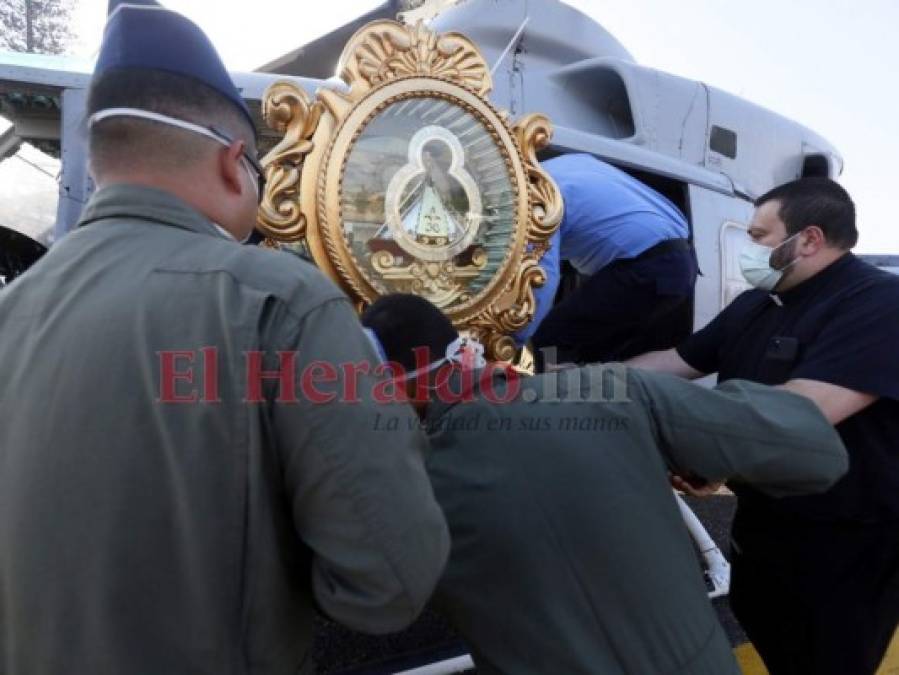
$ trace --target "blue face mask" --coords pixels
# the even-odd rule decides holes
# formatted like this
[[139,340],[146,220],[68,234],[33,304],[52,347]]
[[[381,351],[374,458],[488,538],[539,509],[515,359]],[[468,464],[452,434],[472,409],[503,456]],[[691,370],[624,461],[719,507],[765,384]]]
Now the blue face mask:
[[799,260],[798,256],[778,269],[772,267],[771,260],[777,250],[790,242],[802,232],[789,237],[776,247],[765,246],[751,241],[744,245],[740,257],[740,266],[742,274],[748,283],[756,288],[766,291],[773,291],[781,280],[787,270]]

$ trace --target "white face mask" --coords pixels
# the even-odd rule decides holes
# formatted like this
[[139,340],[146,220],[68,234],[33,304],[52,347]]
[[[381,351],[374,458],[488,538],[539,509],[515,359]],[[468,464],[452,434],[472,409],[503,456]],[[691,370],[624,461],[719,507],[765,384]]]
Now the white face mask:
[[[479,341],[473,338],[459,336],[447,346],[444,357],[433,362],[428,365],[408,373],[395,377],[394,380],[398,385],[424,374],[430,373],[446,363],[456,363],[466,370],[480,369],[486,366],[487,362],[484,356],[485,348]],[[388,362],[386,353],[375,331],[366,327],[362,328],[381,359],[382,364]]]
[[740,263],[741,271],[746,281],[754,287],[766,291],[773,291],[788,269],[799,260],[798,256],[778,270],[771,266],[771,259],[774,253],[801,233],[799,232],[785,240],[776,247],[765,246],[751,241],[744,245],[740,257]]
[[243,239],[239,240],[232,234],[227,230],[216,222],[212,222],[213,225],[220,234],[226,238],[231,240],[236,241],[241,244],[246,244],[252,236],[253,231],[246,235]]

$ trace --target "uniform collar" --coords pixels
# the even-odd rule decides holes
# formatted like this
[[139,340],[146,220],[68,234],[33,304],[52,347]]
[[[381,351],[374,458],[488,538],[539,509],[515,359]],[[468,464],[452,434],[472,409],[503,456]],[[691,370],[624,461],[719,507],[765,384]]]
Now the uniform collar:
[[779,305],[789,305],[797,303],[816,294],[833,280],[839,277],[845,270],[854,265],[857,260],[853,254],[849,252],[842,256],[810,278],[804,281],[795,287],[781,293],[769,293],[773,301]]
[[[448,388],[454,395],[460,393],[459,400],[452,400],[455,396],[448,397],[451,400],[443,400],[436,390],[431,389],[429,393],[429,402],[425,420],[427,426],[435,426],[441,418],[457,405],[468,398],[477,391],[481,374],[480,370],[471,371],[465,379],[457,366],[452,366],[453,369],[448,378]],[[433,387],[438,374],[439,370],[427,374],[428,383]]]
[[[449,400],[442,400],[437,391],[432,390],[427,411],[425,417],[425,424],[431,427],[439,427],[440,420],[457,406],[481,400],[500,400],[508,402],[508,388],[515,386],[509,384],[510,376],[495,364],[486,368],[475,369],[464,374],[457,366],[448,377]],[[487,384],[491,387],[490,396],[483,396],[482,391]],[[436,375],[432,372],[429,376],[429,382],[433,387]],[[528,377],[527,375],[516,373],[513,377],[520,379]]]
[[217,237],[234,238],[219,231],[214,223],[180,198],[168,192],[154,188],[133,184],[114,184],[103,188],[95,193],[86,205],[77,227],[87,226],[101,220],[123,218],[152,221],[157,224],[167,225]]

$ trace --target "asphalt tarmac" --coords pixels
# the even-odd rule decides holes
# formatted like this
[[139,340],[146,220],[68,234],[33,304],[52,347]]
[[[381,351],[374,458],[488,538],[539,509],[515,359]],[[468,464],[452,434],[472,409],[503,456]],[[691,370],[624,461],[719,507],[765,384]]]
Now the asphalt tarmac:
[[[384,636],[368,636],[353,632],[323,618],[318,619],[316,638],[313,647],[313,659],[318,672],[324,674],[385,675],[427,663],[450,658],[467,652],[465,646],[455,634],[449,624],[433,611],[427,610],[420,619],[407,630]],[[729,559],[729,530],[736,504],[734,496],[723,494],[701,499],[687,498],[689,504],[724,553]],[[713,601],[722,624],[734,646],[746,641],[745,635],[730,611],[726,596]]]

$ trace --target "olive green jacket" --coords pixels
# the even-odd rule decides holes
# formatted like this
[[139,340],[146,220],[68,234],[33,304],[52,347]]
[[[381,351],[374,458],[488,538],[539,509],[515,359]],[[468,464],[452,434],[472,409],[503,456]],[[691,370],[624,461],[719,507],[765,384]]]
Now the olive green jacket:
[[[719,675],[739,673],[727,639],[708,600],[697,557],[669,485],[667,472],[688,473],[710,480],[744,481],[774,497],[825,491],[846,471],[849,462],[838,435],[812,403],[798,396],[749,382],[731,381],[712,390],[675,378],[625,369],[609,370],[593,367],[527,378],[511,404],[488,403],[482,386],[474,403],[432,403],[428,416],[432,449],[427,461],[429,475],[452,532],[452,553],[437,594],[438,604],[468,641],[480,673],[594,675]],[[515,393],[502,379],[492,379],[492,400],[505,400]]]
[[[57,243],[40,262],[0,293],[0,671],[16,675],[297,673],[307,665],[315,605],[350,628],[375,633],[400,629],[417,617],[440,575],[449,549],[447,529],[423,468],[424,439],[408,406],[385,406],[372,402],[373,377],[357,377],[357,402],[315,403],[319,393],[340,393],[345,379],[341,365],[376,360],[346,297],[310,265],[289,254],[240,245],[220,234],[212,223],[167,192],[119,184],[100,190],[86,207],[80,227]],[[248,352],[264,352],[264,370],[279,369],[278,351],[296,354],[297,400],[278,403],[279,381],[265,378],[260,402],[248,390]],[[386,408],[409,423],[388,435],[376,430],[376,416]],[[300,379],[312,362],[310,396]]]

